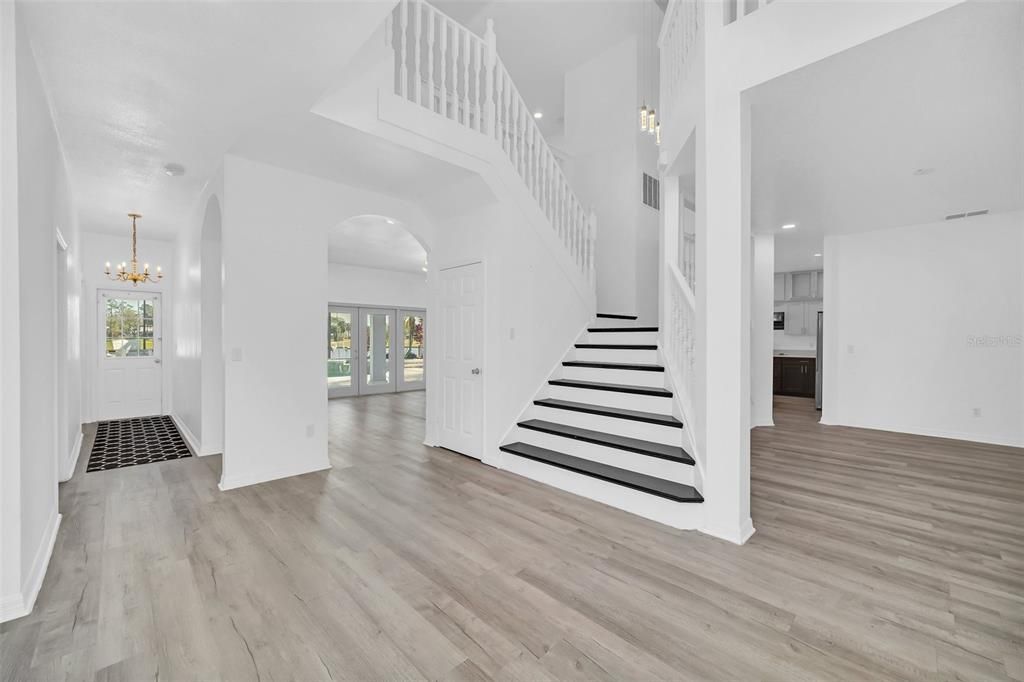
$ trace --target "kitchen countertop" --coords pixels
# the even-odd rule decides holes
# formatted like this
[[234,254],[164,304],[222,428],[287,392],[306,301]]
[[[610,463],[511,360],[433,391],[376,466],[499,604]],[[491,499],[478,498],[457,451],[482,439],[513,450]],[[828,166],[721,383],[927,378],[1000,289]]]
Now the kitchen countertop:
[[776,348],[774,351],[774,357],[787,357],[810,358],[816,358],[816,349],[780,349]]

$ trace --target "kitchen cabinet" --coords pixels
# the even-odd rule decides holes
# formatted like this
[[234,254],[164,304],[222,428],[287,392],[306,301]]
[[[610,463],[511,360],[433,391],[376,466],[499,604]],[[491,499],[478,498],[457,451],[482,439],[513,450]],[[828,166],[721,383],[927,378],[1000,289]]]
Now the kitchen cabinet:
[[785,335],[817,335],[817,312],[823,310],[823,305],[821,301],[796,301],[787,303],[782,309],[785,313],[784,330]]
[[783,273],[775,273],[774,284],[774,298],[776,302],[822,300],[824,291],[824,279],[822,270],[812,270],[810,271],[798,271]]
[[813,398],[815,394],[815,358],[791,357],[775,357],[773,365],[773,392],[778,395],[809,397]]

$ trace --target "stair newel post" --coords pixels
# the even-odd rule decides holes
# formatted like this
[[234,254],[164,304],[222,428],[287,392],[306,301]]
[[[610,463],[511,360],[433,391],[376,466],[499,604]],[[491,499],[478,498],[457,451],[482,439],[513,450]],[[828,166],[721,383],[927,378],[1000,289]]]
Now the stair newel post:
[[414,88],[415,102],[422,107],[422,78],[421,61],[422,19],[423,9],[422,0],[414,0],[413,8],[414,12],[414,69],[415,73]]
[[484,38],[486,51],[485,74],[485,118],[488,133],[497,138],[496,119],[496,110],[494,98],[495,75],[497,59],[496,44],[496,38],[492,19],[487,19]]
[[401,34],[400,39],[400,93],[403,98],[408,99],[408,78],[407,55],[407,38],[408,16],[408,0],[401,0],[400,5],[399,21]]

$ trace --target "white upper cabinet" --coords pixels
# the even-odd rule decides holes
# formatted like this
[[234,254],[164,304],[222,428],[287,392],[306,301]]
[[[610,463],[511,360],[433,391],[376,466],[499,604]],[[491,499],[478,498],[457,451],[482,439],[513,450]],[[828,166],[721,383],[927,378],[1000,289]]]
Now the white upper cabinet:
[[821,300],[823,296],[823,287],[824,281],[823,270],[799,271],[785,273],[776,273],[774,281],[774,301],[808,301]]

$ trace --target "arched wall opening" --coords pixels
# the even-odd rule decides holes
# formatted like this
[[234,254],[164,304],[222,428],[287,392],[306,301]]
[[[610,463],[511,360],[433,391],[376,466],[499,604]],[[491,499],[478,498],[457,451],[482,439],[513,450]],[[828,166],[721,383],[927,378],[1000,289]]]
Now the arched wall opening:
[[223,282],[222,235],[222,220],[220,202],[216,196],[211,196],[207,203],[202,226],[200,251],[201,313],[201,446],[200,456],[223,452],[224,430],[224,367],[222,290]]

